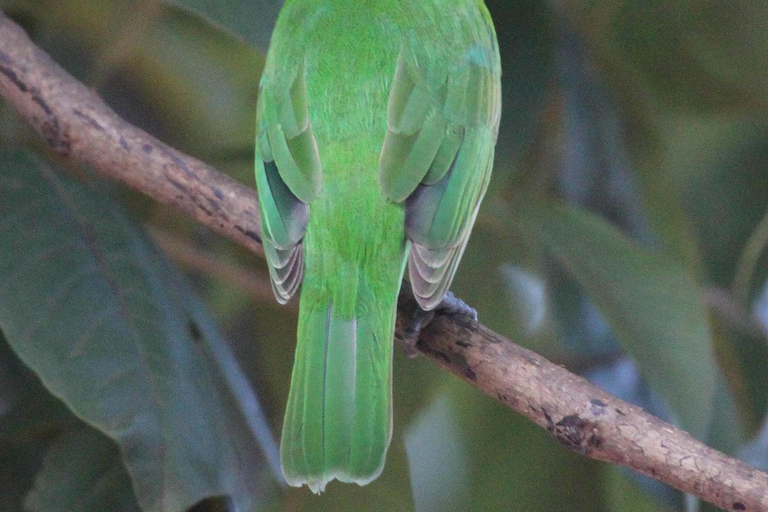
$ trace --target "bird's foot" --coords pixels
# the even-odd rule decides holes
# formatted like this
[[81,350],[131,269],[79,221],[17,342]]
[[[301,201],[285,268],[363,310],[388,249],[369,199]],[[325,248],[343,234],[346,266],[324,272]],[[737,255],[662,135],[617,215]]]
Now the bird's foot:
[[434,319],[435,311],[426,311],[417,306],[413,310],[411,317],[403,337],[403,346],[406,356],[410,358],[415,358],[419,353],[416,347],[421,331],[425,327]]
[[462,300],[449,291],[446,294],[440,304],[438,304],[434,310],[426,311],[417,306],[413,310],[409,324],[404,334],[403,345],[405,354],[411,358],[416,357],[419,353],[416,347],[421,332],[433,319],[437,313],[449,316],[463,316],[477,322],[477,311]]
[[478,318],[477,311],[462,300],[454,295],[451,291],[448,291],[441,302],[437,307],[436,310],[444,314],[454,316],[452,315],[464,316],[476,322]]

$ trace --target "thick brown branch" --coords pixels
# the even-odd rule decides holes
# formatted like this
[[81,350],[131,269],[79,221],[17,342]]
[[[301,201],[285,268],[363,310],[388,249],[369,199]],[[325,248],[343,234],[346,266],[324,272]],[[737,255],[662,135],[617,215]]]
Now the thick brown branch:
[[[768,511],[768,475],[708,447],[678,429],[602,391],[581,378],[502,337],[474,321],[465,318],[440,314],[422,331],[416,347],[441,366],[545,428],[562,443],[585,456],[628,466],[728,510]],[[32,43],[17,25],[0,13],[0,94],[37,129],[54,151],[81,164],[89,164],[103,174],[119,180],[165,204],[172,205],[184,213],[254,251],[261,252],[257,198],[253,190],[239,184],[206,165],[179,152],[120,119],[98,97],[56,65]],[[397,336],[403,339],[417,305],[407,290],[401,296],[398,313]]]
[[0,93],[42,136],[53,151],[60,155],[91,166],[102,174],[121,181],[162,203],[171,205],[203,224],[231,238],[255,252],[261,252],[260,223],[255,190],[243,186],[209,166],[170,147],[143,131],[123,121],[93,92],[69,75],[32,43],[21,28],[0,12]]
[[[559,441],[572,450],[591,458],[615,463],[634,469],[688,493],[698,496],[727,510],[768,511],[768,475],[702,444],[683,431],[611,395],[535,353],[516,345],[469,318],[443,315],[439,313],[422,331],[416,347],[441,366],[545,428]],[[403,291],[400,298],[396,336],[401,339],[406,338],[410,319],[418,307],[409,291]]]

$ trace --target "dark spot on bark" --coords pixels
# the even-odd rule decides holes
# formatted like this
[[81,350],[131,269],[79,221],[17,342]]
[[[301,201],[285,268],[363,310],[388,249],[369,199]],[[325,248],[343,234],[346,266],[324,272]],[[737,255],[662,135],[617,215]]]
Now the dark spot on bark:
[[145,144],[142,146],[142,150],[147,154],[151,154],[153,151],[153,147],[149,144]]
[[214,188],[213,191],[216,198],[223,201],[224,195],[220,189],[216,188]]
[[538,411],[537,410],[534,406],[529,404],[529,408],[534,412]]
[[469,380],[476,381],[477,377],[475,372],[470,366],[465,358],[460,354],[452,352],[447,353],[439,350],[435,350],[431,347],[425,344],[419,342],[418,345],[419,350],[426,354],[431,355],[440,359],[446,363],[452,370],[460,375],[462,375]]
[[457,342],[456,340],[456,345],[464,348],[471,347],[472,345],[471,343],[466,341],[458,340]]
[[577,414],[569,415],[562,418],[559,422],[555,423],[548,414],[544,412],[547,423],[547,430],[560,442],[567,447],[583,455],[587,453],[590,447],[597,446],[602,443],[601,439],[592,432],[592,424],[582,418]]
[[73,113],[76,117],[79,117],[87,121],[89,125],[98,131],[103,131],[103,127],[94,119],[88,115],[74,108]]
[[623,416],[625,416],[625,413],[624,413],[619,409],[618,408],[614,410],[620,415]]
[[34,93],[32,100],[42,108],[45,114],[49,117],[53,116],[53,113],[51,109],[42,97],[38,93]]
[[168,182],[173,186],[179,190],[185,193],[185,195],[188,195],[189,193],[188,189],[182,184],[175,180],[171,178],[167,178]]
[[742,511],[747,510],[745,505],[743,503],[739,502],[735,502],[732,507],[734,511],[735,510],[740,510]]
[[59,121],[50,107],[35,89],[26,85],[18,76],[11,66],[13,62],[8,55],[4,53],[0,53],[0,60],[5,65],[0,65],[0,72],[22,92],[29,92],[32,96],[32,101],[42,108],[46,118],[40,123],[39,130],[49,146],[54,152],[60,155],[65,156],[69,154],[71,144],[64,135]]
[[187,199],[191,199],[194,203],[197,208],[201,210],[209,216],[213,216],[213,212],[205,206],[199,198],[194,195],[190,193],[189,189],[183,184],[169,177],[166,177],[167,181],[173,186],[183,193],[183,196],[177,196],[180,200]]
[[606,404],[598,399],[592,399],[590,402],[590,409],[592,413],[596,416],[600,416],[605,414],[605,410]]
[[130,151],[130,148],[125,138],[121,136],[119,140],[119,142],[122,148],[126,151]]
[[183,159],[176,155],[170,152],[165,154],[171,159],[173,163],[183,171],[187,176],[196,180],[199,178],[193,171],[191,171],[188,167]]
[[[28,88],[26,84],[19,79],[15,71],[6,66],[0,66],[0,72],[10,80],[19,90],[23,92],[27,92]],[[2,60],[7,63],[11,61],[4,53],[2,56]]]
[[542,407],[541,411],[545,418],[547,422],[547,430],[554,429],[555,425],[551,417],[548,413],[545,408]]
[[243,227],[235,225],[237,226],[233,227],[238,231],[245,235],[247,237],[259,243],[259,244],[263,243],[261,238],[258,234],[253,231],[244,229]]
[[30,89],[32,96],[32,101],[38,105],[42,109],[45,114],[45,118],[40,124],[39,129],[48,146],[57,154],[61,156],[66,156],[69,154],[71,145],[64,133],[58,119],[44,99],[34,89]]
[[218,201],[208,197],[205,197],[205,198],[214,211],[218,211],[220,210],[220,206],[218,202]]

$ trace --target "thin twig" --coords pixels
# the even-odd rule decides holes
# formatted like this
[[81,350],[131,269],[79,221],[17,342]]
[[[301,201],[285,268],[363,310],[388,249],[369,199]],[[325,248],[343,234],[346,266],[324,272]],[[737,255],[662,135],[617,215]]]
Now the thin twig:
[[[584,456],[628,466],[728,510],[768,511],[768,475],[700,443],[682,431],[602,391],[581,378],[498,335],[477,322],[458,316],[439,314],[422,332],[416,347],[440,365],[548,430],[555,438]],[[55,152],[82,164],[89,164],[102,174],[119,180],[157,200],[173,207],[254,251],[261,252],[260,226],[256,194],[210,167],[179,152],[120,119],[98,97],[55,64],[11,21],[0,13],[0,94],[40,133]],[[397,336],[402,340],[417,306],[406,286],[402,293],[398,313]]]

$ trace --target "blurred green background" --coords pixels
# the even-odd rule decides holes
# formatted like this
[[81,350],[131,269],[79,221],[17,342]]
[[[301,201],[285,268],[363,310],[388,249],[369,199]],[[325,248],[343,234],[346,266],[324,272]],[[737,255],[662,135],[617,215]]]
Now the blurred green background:
[[[652,512],[685,510],[681,494],[645,478],[574,455],[539,428],[421,358],[407,359],[397,348],[394,369],[394,434],[384,474],[366,488],[332,483],[322,497],[282,486],[274,470],[275,448],[289,386],[296,322],[296,303],[280,308],[271,296],[265,262],[167,208],[58,160],[4,102],[0,114],[0,510],[61,511],[307,510],[436,511],[464,510]],[[768,296],[765,248],[768,237],[768,4],[759,1],[487,0],[499,37],[503,66],[503,115],[493,179],[454,285],[454,292],[476,308],[485,325],[688,431],[710,445],[768,468]],[[125,119],[253,187],[253,144],[259,76],[280,0],[1,0],[0,5],[57,63],[97,92]],[[244,375],[239,374],[227,348],[231,345]]]

